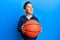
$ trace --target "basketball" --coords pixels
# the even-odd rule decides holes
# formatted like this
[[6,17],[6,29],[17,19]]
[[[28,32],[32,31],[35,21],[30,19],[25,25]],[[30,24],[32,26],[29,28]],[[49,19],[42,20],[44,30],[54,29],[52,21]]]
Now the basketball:
[[40,26],[39,22],[38,22],[35,20],[28,20],[24,25],[24,29],[25,33],[24,34],[28,37],[32,38],[36,37],[40,34],[41,30],[41,26]]

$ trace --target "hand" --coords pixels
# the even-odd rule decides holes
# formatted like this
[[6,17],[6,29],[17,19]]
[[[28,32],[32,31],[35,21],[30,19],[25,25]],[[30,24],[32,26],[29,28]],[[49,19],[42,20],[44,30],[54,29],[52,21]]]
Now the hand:
[[25,32],[24,30],[24,26],[22,25],[21,29],[24,35]]

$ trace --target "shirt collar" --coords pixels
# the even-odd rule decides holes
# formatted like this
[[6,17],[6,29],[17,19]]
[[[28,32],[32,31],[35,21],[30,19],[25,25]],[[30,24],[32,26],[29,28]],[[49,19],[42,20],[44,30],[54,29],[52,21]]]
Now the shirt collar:
[[33,15],[29,16],[30,17],[26,16],[28,20],[29,19],[30,20]]

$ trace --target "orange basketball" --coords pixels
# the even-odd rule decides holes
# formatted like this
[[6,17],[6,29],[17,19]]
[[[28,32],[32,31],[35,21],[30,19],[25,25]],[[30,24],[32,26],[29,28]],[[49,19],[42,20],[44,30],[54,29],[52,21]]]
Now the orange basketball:
[[41,28],[39,22],[38,22],[35,20],[28,20],[24,25],[24,27],[25,35],[32,38],[37,37],[41,31]]

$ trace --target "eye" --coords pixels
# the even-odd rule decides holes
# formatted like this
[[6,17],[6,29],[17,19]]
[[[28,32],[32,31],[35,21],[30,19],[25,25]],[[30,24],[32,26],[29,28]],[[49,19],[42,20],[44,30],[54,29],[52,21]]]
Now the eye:
[[28,5],[27,8],[30,8]]

